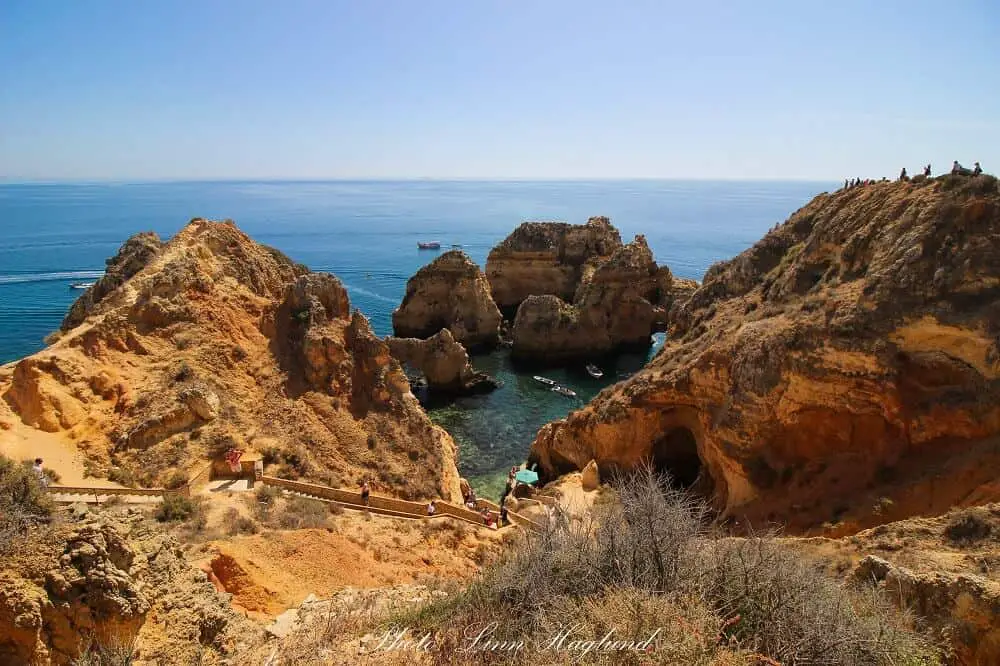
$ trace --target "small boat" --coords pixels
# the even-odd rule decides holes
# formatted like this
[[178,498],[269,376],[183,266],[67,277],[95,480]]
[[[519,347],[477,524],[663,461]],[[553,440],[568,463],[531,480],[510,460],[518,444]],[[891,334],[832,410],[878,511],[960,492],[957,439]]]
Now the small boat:
[[452,244],[451,247],[453,249],[462,249],[462,245],[460,244]]
[[604,374],[602,370],[597,366],[593,364],[586,364],[586,370],[590,376],[596,379],[602,378]]
[[538,376],[533,376],[534,380],[550,387],[556,387],[557,383],[553,380],[544,377]]
[[567,397],[575,398],[578,395],[574,391],[568,388],[562,386],[556,385],[551,388],[551,391],[558,393]]
[[69,285],[70,289],[86,289],[94,285],[93,281],[88,283],[73,283]]
[[440,249],[441,245],[440,241],[431,241],[427,242],[417,242],[418,249]]

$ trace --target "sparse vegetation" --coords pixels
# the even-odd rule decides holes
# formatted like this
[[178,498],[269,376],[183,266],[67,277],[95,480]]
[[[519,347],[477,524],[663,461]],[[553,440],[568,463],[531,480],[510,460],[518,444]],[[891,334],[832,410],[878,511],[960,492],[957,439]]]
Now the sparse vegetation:
[[128,487],[136,487],[136,480],[134,475],[130,469],[124,467],[116,466],[108,470],[107,476],[108,480],[122,485]]
[[255,521],[248,517],[241,515],[236,508],[230,507],[223,518],[223,523],[226,533],[231,536],[241,534],[254,534],[259,532],[259,527]]
[[51,518],[53,507],[51,500],[30,467],[16,463],[6,457],[0,456],[0,555],[5,555],[15,549],[30,528],[47,523]]
[[164,481],[164,487],[168,489],[177,489],[185,486],[188,482],[188,477],[187,473],[181,470],[175,470],[168,475]]
[[992,526],[987,519],[984,511],[974,508],[954,514],[949,520],[944,530],[945,536],[954,543],[972,543],[984,540],[992,534]]
[[533,650],[459,654],[456,650],[469,642],[463,628],[504,618],[496,640],[523,640],[542,645],[562,627],[578,625],[572,635],[582,640],[599,637],[614,627],[616,640],[642,640],[658,629],[662,631],[650,644],[651,654],[633,652],[550,655],[567,663],[661,663],[680,664],[737,663],[937,664],[937,651],[879,596],[854,596],[801,557],[765,535],[748,538],[729,538],[709,533],[706,507],[685,493],[671,488],[664,479],[648,469],[614,482],[618,501],[597,506],[588,522],[567,524],[539,535],[521,537],[463,591],[404,616],[391,618],[391,624],[436,632],[435,663],[505,663],[530,663],[539,656]]
[[122,637],[112,636],[105,639],[98,639],[92,636],[86,639],[80,654],[72,663],[73,666],[129,666],[134,663],[136,638],[135,636]]
[[201,508],[199,503],[186,496],[180,495],[167,495],[155,511],[155,517],[161,522],[171,522],[186,521],[190,519],[197,518]]
[[288,499],[285,504],[282,511],[276,517],[277,524],[285,529],[322,528],[327,526],[330,516],[330,512],[323,502],[296,496]]

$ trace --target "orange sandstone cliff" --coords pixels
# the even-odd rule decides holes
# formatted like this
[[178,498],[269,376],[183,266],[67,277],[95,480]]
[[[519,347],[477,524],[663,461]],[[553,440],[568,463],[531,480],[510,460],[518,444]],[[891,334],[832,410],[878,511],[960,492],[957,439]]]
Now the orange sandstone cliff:
[[171,483],[234,445],[263,453],[271,473],[294,477],[303,476],[336,485],[352,485],[371,478],[377,491],[408,497],[459,496],[454,443],[445,431],[431,423],[408,388],[408,381],[384,342],[373,334],[365,317],[351,308],[346,291],[334,275],[313,272],[247,237],[232,223],[195,219],[165,244],[152,234],[135,235],[108,264],[107,272],[70,310],[58,340],[41,352],[0,368],[0,438],[40,436],[84,453],[88,473],[153,486]]
[[1000,302],[1000,191],[995,178],[948,177],[914,183],[882,183],[820,195],[738,257],[710,267],[700,288],[668,314],[669,337],[662,351],[637,375],[600,393],[587,407],[540,429],[530,454],[549,478],[596,462],[603,476],[648,460],[712,500],[722,514],[758,525],[774,519],[800,531],[824,526],[828,533],[845,533],[900,517],[1000,499]]

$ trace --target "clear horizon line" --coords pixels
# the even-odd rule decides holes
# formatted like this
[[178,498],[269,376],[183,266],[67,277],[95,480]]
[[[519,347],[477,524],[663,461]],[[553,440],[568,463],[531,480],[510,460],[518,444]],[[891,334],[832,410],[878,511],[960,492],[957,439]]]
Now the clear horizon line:
[[639,181],[654,182],[757,182],[838,183],[841,178],[788,178],[782,177],[768,178],[682,177],[626,176],[590,177],[445,177],[402,176],[382,177],[322,177],[312,178],[290,177],[217,177],[195,178],[184,177],[136,178],[101,177],[97,178],[24,178],[0,176],[0,185],[53,184],[122,184],[215,183],[321,183],[344,182],[635,182]]

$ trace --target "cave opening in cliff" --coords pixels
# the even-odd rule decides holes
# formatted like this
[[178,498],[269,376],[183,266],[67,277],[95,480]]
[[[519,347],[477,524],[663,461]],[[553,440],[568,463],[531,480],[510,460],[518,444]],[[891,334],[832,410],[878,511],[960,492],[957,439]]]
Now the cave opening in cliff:
[[668,474],[676,486],[687,489],[695,485],[702,473],[702,463],[697,450],[697,442],[691,430],[685,427],[674,427],[654,442],[652,453],[652,460],[655,471]]

